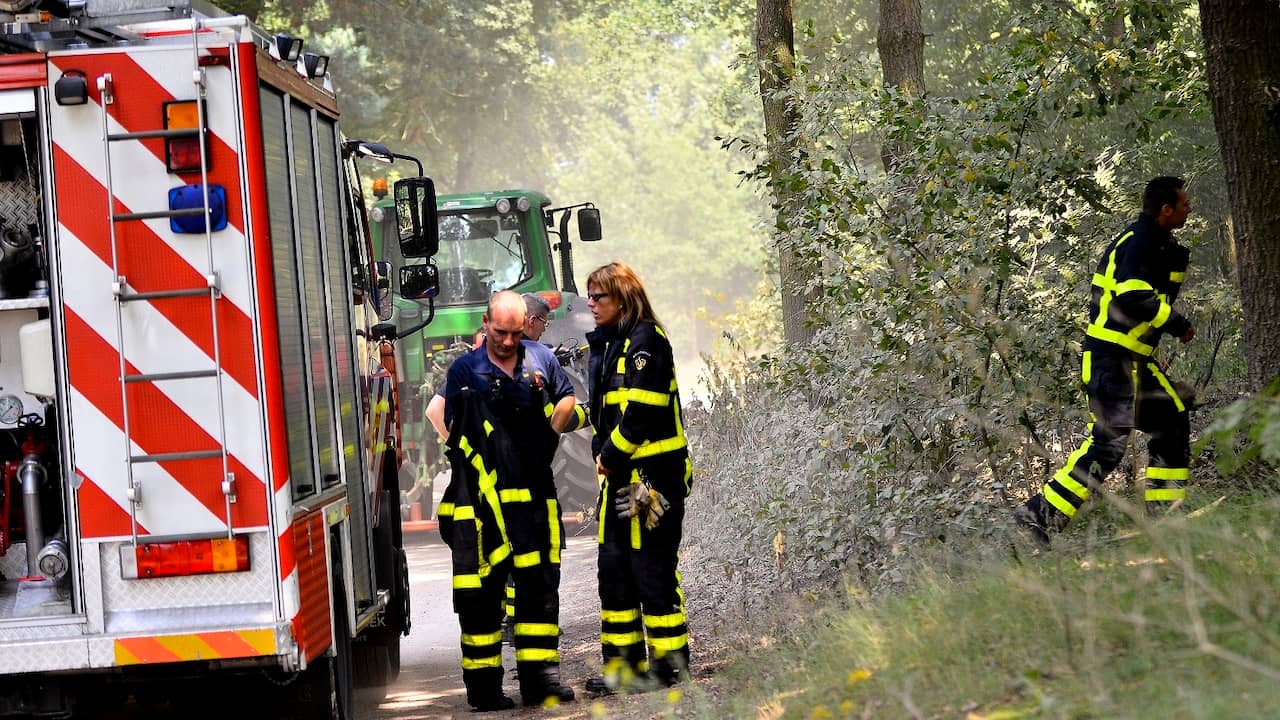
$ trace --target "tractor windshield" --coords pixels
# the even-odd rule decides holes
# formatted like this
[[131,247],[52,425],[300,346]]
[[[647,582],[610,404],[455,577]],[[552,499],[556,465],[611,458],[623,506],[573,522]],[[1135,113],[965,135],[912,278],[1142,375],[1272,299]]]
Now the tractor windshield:
[[521,213],[515,212],[502,215],[490,207],[457,213],[441,214],[439,218],[440,247],[435,259],[439,268],[440,290],[437,302],[446,305],[486,303],[493,292],[511,287],[527,277],[529,273],[528,251]]
[[[493,207],[441,214],[439,218],[439,250],[433,259],[439,269],[439,293],[435,301],[438,306],[472,305],[486,303],[494,291],[510,288],[528,277],[530,273],[528,242],[524,227],[524,213],[512,212],[501,216]],[[396,236],[394,214],[388,212],[382,219],[382,237],[392,239],[383,249],[385,259],[391,260],[396,267],[421,261],[403,259],[394,240]]]

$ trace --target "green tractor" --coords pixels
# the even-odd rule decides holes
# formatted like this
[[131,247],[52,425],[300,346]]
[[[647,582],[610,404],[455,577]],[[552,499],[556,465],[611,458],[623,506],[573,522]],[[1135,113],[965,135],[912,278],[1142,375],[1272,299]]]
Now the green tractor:
[[[575,219],[580,242],[601,240],[600,214],[591,202],[552,208],[550,198],[536,191],[518,189],[437,196],[439,247],[434,259],[439,289],[425,315],[421,303],[403,296],[398,286],[393,293],[398,338],[396,348],[401,402],[402,448],[406,457],[401,473],[402,504],[413,518],[429,519],[434,513],[433,495],[447,480],[448,467],[439,438],[425,416],[425,407],[435,392],[442,391],[449,363],[470,348],[491,294],[502,289],[539,293],[552,308],[549,326],[540,341],[553,347],[572,381],[580,402],[587,398],[585,336],[595,325],[576,284],[569,237],[569,223]],[[591,447],[591,428],[563,435],[553,465],[560,501],[566,513],[577,514],[584,524],[594,518],[598,492]],[[392,277],[403,267],[424,264],[426,260],[404,258],[395,239],[397,226],[395,202],[387,196],[385,182],[374,185],[375,202],[371,214],[374,253],[393,266]]]

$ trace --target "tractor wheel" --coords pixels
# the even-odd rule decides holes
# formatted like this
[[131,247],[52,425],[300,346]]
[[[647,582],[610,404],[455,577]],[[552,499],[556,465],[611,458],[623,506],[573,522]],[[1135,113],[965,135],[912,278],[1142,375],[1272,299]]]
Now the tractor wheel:
[[597,507],[599,492],[599,485],[595,470],[595,463],[591,451],[590,431],[580,430],[562,436],[552,464],[553,473],[561,506],[565,512],[584,512],[586,517],[592,517]]
[[[598,502],[599,484],[595,471],[595,462],[592,451],[590,427],[561,435],[559,446],[551,464],[559,501],[564,512],[573,513],[583,513],[585,518],[594,518]],[[565,366],[565,370],[573,386],[576,397],[583,403],[587,398],[587,387],[585,377],[585,362]]]

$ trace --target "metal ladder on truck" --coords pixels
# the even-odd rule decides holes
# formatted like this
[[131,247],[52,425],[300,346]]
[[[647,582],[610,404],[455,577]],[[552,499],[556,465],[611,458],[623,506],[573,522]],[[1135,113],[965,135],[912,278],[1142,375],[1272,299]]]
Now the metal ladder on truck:
[[[235,479],[229,468],[218,308],[221,290],[214,262],[214,251],[210,215],[207,136],[208,130],[204,104],[206,96],[206,70],[200,63],[199,44],[202,20],[192,18],[193,83],[196,94],[197,127],[189,129],[165,129],[111,133],[109,107],[115,100],[110,73],[97,77],[97,87],[101,96],[102,125],[113,278],[114,309],[119,343],[119,379],[121,390],[127,487],[133,544],[138,544],[138,511],[143,502],[142,488],[134,472],[135,465],[219,458],[221,462],[221,488],[225,503],[227,538],[233,538],[232,504],[236,502]],[[156,138],[178,138],[197,137],[200,150],[200,171],[203,205],[199,208],[122,213],[115,212],[111,148],[113,143]],[[160,301],[201,296],[208,297],[213,341],[213,366],[168,372],[128,374],[127,370],[124,308],[130,303]],[[131,384],[199,380],[214,380],[218,422],[218,450],[194,450],[149,454],[134,454],[128,389]],[[205,286],[192,288],[138,292],[132,291],[120,270],[121,249],[116,226],[124,222],[203,216],[206,253]]]

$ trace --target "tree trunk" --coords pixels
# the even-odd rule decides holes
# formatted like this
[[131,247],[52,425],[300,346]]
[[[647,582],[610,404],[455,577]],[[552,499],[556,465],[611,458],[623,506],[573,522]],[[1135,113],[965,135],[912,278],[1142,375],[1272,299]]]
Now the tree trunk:
[[[880,15],[877,36],[877,48],[881,63],[885,86],[895,86],[906,95],[921,95],[925,92],[923,51],[924,43],[920,0],[880,0]],[[893,172],[897,166],[898,148],[890,142],[881,148],[881,157],[886,172]]]
[[1280,55],[1271,46],[1280,36],[1280,5],[1274,0],[1199,0],[1210,95],[1231,206],[1237,252],[1237,274],[1244,317],[1244,339],[1249,381],[1255,391],[1280,374]]
[[[796,152],[795,134],[799,115],[784,94],[789,87],[795,72],[793,10],[792,0],[757,0],[756,46],[765,130],[771,167],[770,177],[774,180],[775,206],[780,218],[785,216],[790,198],[781,179],[793,171]],[[816,272],[816,266],[786,245],[779,248],[779,269],[784,338],[788,345],[807,343],[813,335],[809,303],[817,300],[817,292],[804,290]]]
[[885,85],[896,86],[908,94],[924,93],[924,37],[922,25],[921,0],[880,0],[880,15],[877,36],[877,49],[881,61]]

